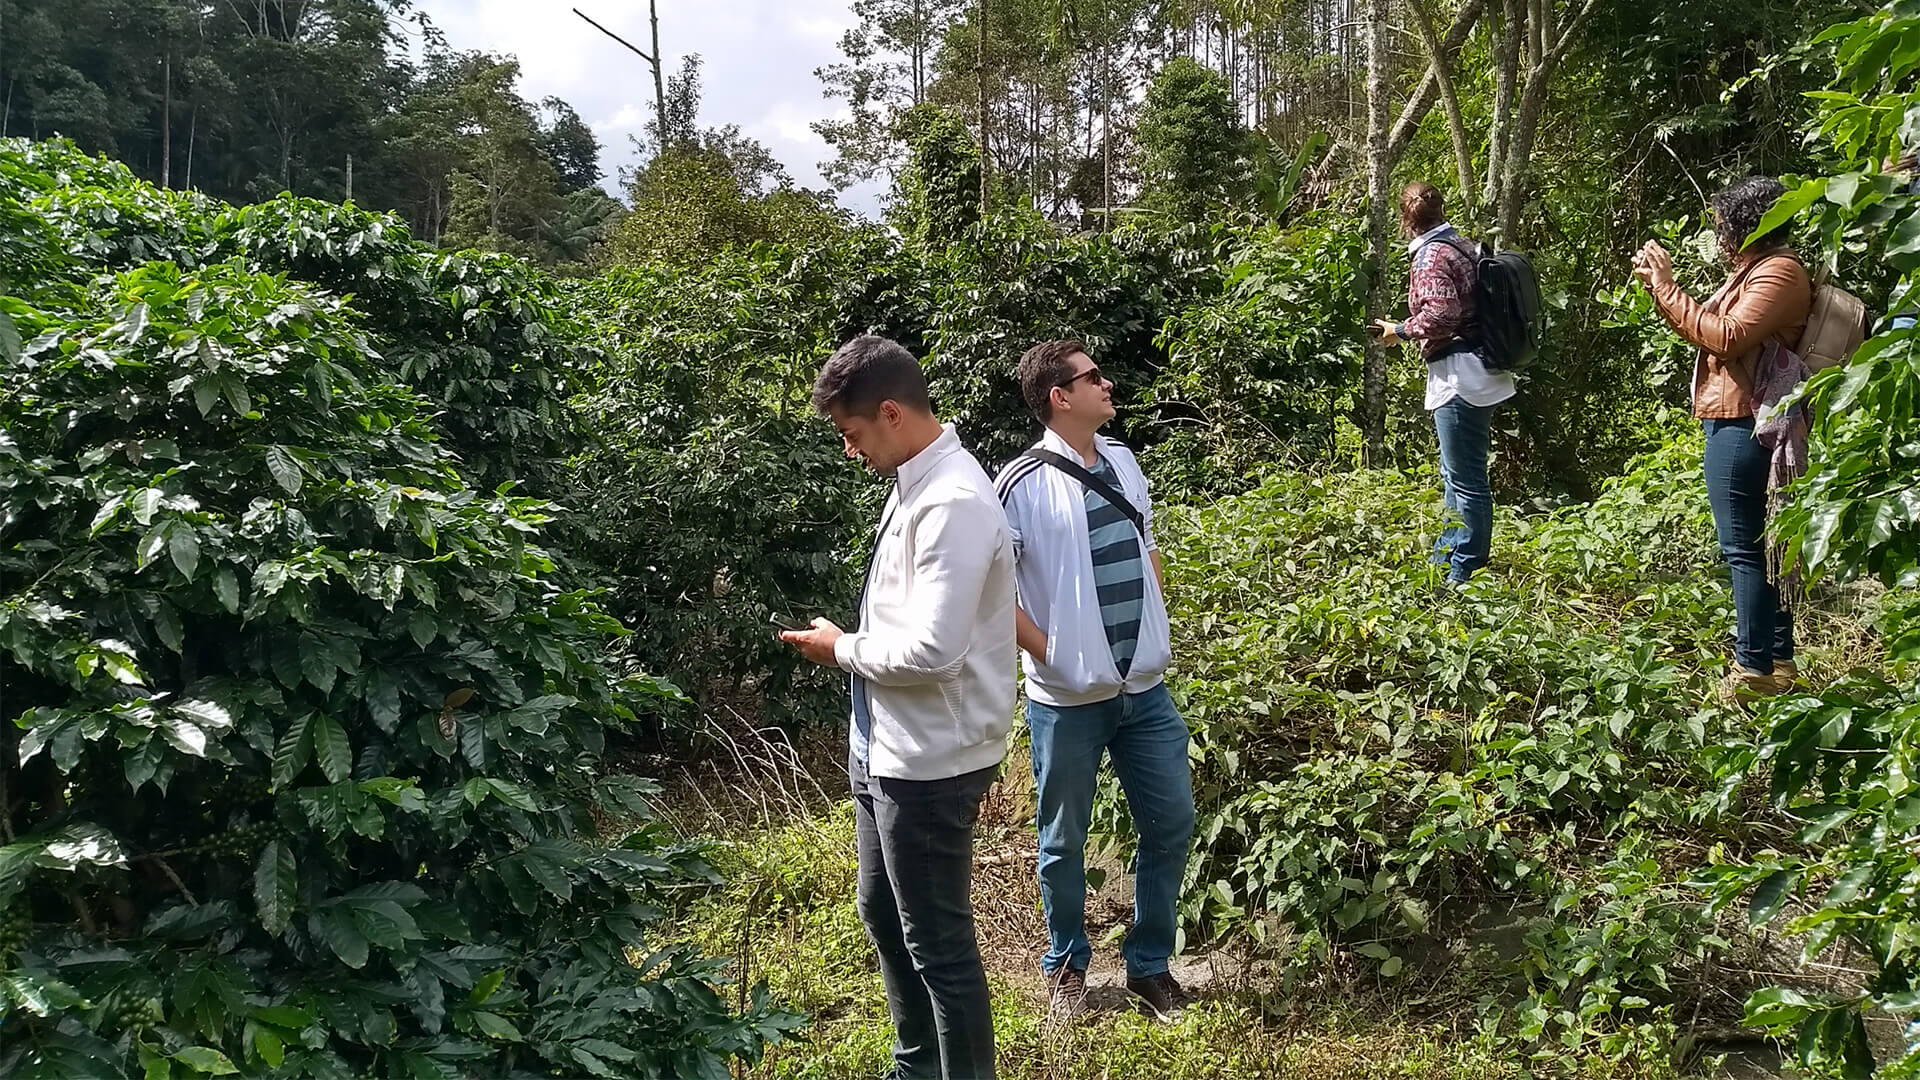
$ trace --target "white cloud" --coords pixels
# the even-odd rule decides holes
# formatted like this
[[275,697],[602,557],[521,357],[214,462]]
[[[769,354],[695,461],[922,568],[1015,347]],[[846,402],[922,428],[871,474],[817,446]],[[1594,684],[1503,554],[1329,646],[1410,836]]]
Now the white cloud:
[[[702,55],[702,123],[714,126],[733,123],[767,144],[801,186],[824,188],[817,166],[830,152],[808,126],[812,121],[844,113],[844,105],[823,98],[814,69],[840,60],[837,41],[854,20],[846,0],[659,0],[661,48],[670,75],[690,52]],[[514,54],[521,62],[523,95],[534,101],[552,94],[570,102],[603,142],[602,167],[609,188],[615,185],[620,168],[636,163],[628,136],[639,133],[654,109],[652,72],[645,62],[572,13],[573,6],[644,51],[651,49],[646,0],[420,0],[419,6],[445,34],[451,47]],[[878,202],[870,192],[849,192],[844,200],[848,206],[873,214]]]

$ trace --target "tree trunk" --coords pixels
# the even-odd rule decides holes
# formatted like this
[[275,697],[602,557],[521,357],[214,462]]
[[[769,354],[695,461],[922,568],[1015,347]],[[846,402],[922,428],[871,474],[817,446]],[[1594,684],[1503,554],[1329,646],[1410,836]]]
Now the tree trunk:
[[1451,73],[1451,59],[1440,41],[1432,19],[1424,0],[1407,0],[1429,59],[1449,126],[1449,132],[1456,164],[1458,191],[1462,210],[1470,211],[1474,190],[1472,159],[1462,112]]
[[1113,217],[1112,210],[1114,198],[1113,179],[1112,98],[1112,74],[1111,47],[1103,50],[1104,77],[1102,82],[1103,116],[1102,123],[1103,195],[1102,231],[1111,231]]
[[1516,236],[1527,192],[1532,151],[1548,97],[1552,79],[1580,29],[1594,9],[1596,0],[1586,0],[1562,31],[1556,24],[1554,0],[1532,0],[1535,25],[1529,37],[1530,55],[1517,113],[1511,117],[1500,166],[1502,173],[1500,199],[1494,206],[1502,240]]
[[1502,0],[1501,13],[1492,23],[1495,40],[1493,51],[1495,92],[1493,113],[1489,129],[1488,148],[1489,165],[1482,204],[1498,211],[1504,205],[1504,186],[1507,176],[1509,128],[1514,95],[1519,75],[1522,42],[1527,32],[1524,0]]
[[[1414,135],[1430,110],[1437,96],[1437,78],[1430,63],[1394,125],[1389,141],[1389,159],[1396,162],[1403,156]],[[1443,50],[1449,57],[1457,57],[1483,13],[1485,0],[1466,0],[1457,16],[1454,24],[1442,42]]]
[[652,54],[650,65],[652,70],[656,94],[656,118],[661,146],[655,155],[665,150],[665,143],[668,137],[667,114],[665,103],[663,73],[664,59],[661,53],[658,27],[657,0],[649,0]]
[[926,51],[926,23],[923,0],[914,0],[913,10],[914,40],[910,55],[913,101],[913,105],[917,107],[923,103],[924,95],[924,63]]
[[1388,216],[1389,186],[1392,164],[1389,158],[1387,29],[1389,0],[1367,0],[1366,35],[1368,118],[1367,154],[1369,205],[1368,223],[1369,243],[1366,321],[1368,332],[1363,378],[1362,433],[1365,465],[1380,468],[1387,463],[1386,434],[1386,349],[1370,331],[1376,320],[1383,318],[1386,310],[1386,270],[1391,242]]
[[170,53],[163,56],[163,103],[161,123],[161,151],[160,186],[164,189],[170,188],[171,140],[170,131],[171,99],[171,78]]
[[979,195],[981,220],[984,225],[990,213],[990,117],[988,91],[987,46],[989,7],[988,0],[977,0],[977,87],[980,133],[980,188]]

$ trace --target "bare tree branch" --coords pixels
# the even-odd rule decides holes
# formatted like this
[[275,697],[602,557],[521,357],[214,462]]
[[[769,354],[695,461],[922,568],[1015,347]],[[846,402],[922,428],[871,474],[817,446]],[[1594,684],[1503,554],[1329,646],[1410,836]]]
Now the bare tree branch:
[[[1388,139],[1387,157],[1390,162],[1397,162],[1404,154],[1414,135],[1435,101],[1439,83],[1431,62],[1394,124]],[[1465,0],[1453,24],[1442,42],[1442,50],[1449,58],[1457,55],[1477,24],[1484,10],[1485,0]]]
[[1462,113],[1451,73],[1451,59],[1439,39],[1433,20],[1424,0],[1406,0],[1413,15],[1423,44],[1426,49],[1447,119],[1456,162],[1457,179],[1461,198],[1470,201],[1473,196],[1472,160]]

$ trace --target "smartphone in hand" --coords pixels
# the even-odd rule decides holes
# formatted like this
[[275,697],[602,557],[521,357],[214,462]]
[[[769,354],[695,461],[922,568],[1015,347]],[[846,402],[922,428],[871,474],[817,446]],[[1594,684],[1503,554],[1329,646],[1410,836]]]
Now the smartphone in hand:
[[811,629],[810,624],[797,621],[787,616],[775,612],[769,614],[769,621],[777,630],[792,632],[799,632]]

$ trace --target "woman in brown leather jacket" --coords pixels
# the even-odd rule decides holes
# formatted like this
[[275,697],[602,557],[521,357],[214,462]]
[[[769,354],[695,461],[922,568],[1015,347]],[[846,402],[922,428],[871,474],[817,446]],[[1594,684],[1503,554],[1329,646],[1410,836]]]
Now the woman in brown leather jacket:
[[1648,242],[1634,258],[1634,274],[1646,285],[1663,317],[1697,350],[1692,384],[1694,416],[1702,421],[1706,436],[1705,477],[1721,549],[1730,567],[1737,618],[1735,665],[1720,687],[1723,698],[1739,701],[1781,692],[1796,678],[1792,616],[1769,577],[1764,538],[1768,501],[1769,451],[1754,440],[1754,375],[1761,352],[1769,340],[1794,349],[1804,331],[1811,303],[1811,283],[1803,264],[1785,241],[1786,225],[1745,243],[1786,188],[1772,178],[1752,177],[1733,185],[1712,199],[1716,237],[1731,270],[1728,281],[1703,305],[1675,283],[1670,255],[1656,242]]

